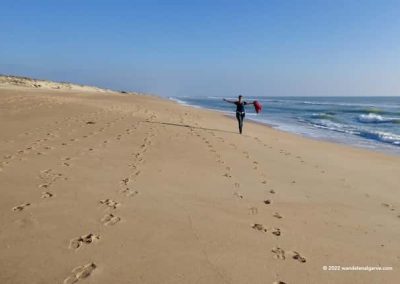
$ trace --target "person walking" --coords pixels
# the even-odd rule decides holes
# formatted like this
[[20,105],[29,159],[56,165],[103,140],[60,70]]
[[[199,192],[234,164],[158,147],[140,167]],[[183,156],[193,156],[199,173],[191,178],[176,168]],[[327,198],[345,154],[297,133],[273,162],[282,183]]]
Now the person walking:
[[237,105],[236,106],[236,116],[238,123],[239,129],[239,133],[242,134],[243,127],[243,123],[245,116],[245,105],[252,104],[253,106],[254,102],[252,102],[250,103],[243,100],[243,96],[241,95],[239,95],[237,101],[229,100],[228,100],[224,98],[223,101]]

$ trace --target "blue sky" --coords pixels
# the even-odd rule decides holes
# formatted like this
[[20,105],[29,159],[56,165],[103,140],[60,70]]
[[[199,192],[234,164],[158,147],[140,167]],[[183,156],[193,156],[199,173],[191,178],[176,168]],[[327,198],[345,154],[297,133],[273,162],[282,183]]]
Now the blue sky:
[[57,1],[14,1],[2,1],[0,13],[0,73],[21,75],[109,87],[116,89],[149,92],[165,96],[228,96],[237,94],[274,96],[343,95],[400,95],[400,1],[356,1],[349,0],[281,1],[225,1],[219,0],[205,1],[100,1],[81,0]]

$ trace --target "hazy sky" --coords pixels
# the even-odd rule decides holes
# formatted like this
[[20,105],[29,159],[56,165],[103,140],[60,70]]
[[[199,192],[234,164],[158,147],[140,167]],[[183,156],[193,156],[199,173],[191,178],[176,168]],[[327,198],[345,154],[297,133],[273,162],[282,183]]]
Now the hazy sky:
[[217,0],[203,1],[186,0],[178,1],[100,1],[79,0],[57,1],[14,1],[2,1],[0,11],[0,73],[13,74],[96,85],[118,89],[150,92],[166,96],[195,96],[199,95],[226,96],[239,94],[277,96],[286,95],[400,95],[400,1],[360,1],[344,0],[297,1],[287,0],[265,1],[221,1]]

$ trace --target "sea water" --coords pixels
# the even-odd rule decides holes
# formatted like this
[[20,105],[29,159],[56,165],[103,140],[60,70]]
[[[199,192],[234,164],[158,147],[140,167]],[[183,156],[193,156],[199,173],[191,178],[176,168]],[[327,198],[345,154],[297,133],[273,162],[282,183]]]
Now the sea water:
[[[261,114],[256,114],[252,105],[246,107],[246,119],[252,120],[270,125],[275,128],[286,131],[317,139],[327,140],[394,154],[400,154],[400,97],[248,97],[244,100],[250,102],[257,100],[263,104],[263,110]],[[220,111],[234,115],[235,106],[224,101],[219,97],[173,97],[172,99],[182,104]]]

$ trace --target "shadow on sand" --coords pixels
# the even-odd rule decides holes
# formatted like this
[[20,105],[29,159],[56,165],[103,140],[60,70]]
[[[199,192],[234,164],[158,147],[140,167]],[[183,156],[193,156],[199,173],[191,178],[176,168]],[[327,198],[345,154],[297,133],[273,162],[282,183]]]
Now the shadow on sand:
[[[224,129],[207,128],[195,126],[190,125],[186,124],[171,123],[163,122],[148,121],[144,121],[144,122],[149,123],[159,124],[164,125],[180,127],[195,129],[205,130],[212,131],[228,133],[234,134],[238,134],[238,132],[223,130]],[[241,135],[244,136],[248,136],[246,135]]]

